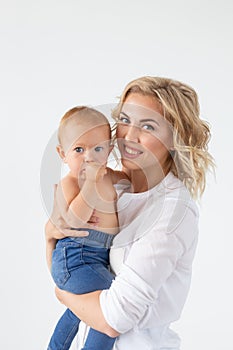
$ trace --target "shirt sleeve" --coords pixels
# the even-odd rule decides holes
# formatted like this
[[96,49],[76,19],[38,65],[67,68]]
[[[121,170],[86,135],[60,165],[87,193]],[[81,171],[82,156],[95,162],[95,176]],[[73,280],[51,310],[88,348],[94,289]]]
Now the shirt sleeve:
[[169,225],[168,220],[165,214],[162,220],[156,223],[155,227],[147,234],[133,243],[128,255],[119,273],[113,282],[109,290],[102,291],[100,297],[100,303],[105,318],[109,325],[120,333],[124,333],[135,327],[145,316],[149,307],[156,302],[161,287],[165,284],[167,279],[174,273],[179,260],[185,253],[193,239],[189,237],[186,241],[182,240],[186,233],[187,238],[191,231],[187,232],[187,228],[191,228],[194,221],[194,216],[191,212],[186,210],[186,213],[178,224],[176,224],[173,231]]

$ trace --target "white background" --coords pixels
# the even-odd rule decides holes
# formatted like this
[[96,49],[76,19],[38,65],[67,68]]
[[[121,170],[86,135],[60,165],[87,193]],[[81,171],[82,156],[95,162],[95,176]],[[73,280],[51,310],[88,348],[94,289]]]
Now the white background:
[[181,318],[174,326],[182,338],[182,350],[232,350],[232,319],[233,315],[232,258],[232,181],[230,181],[232,162],[231,145],[233,125],[232,109],[233,53],[232,41],[233,25],[232,17],[233,5],[231,0],[160,1],[152,0],[97,0],[48,0],[32,1],[0,0],[0,7],[0,83],[1,101],[0,105],[1,129],[1,254],[0,311],[1,327],[0,348],[7,350],[38,350],[45,349],[53,327],[63,309],[54,296],[54,287],[45,263],[44,224],[48,217],[41,201],[40,180],[40,167],[46,145],[56,130],[60,118],[67,109],[79,104],[98,105],[115,102],[126,84],[131,80],[143,75],[154,75],[170,77],[186,82],[196,89],[200,98],[202,117],[211,124],[213,133],[210,149],[217,163],[216,180],[210,174],[206,192],[201,203],[200,236],[198,248],[194,263],[194,270],[191,290]]

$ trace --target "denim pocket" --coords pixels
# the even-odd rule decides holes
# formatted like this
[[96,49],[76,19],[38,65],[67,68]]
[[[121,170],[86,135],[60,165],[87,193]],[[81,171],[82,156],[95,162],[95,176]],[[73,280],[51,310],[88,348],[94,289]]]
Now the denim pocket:
[[66,247],[61,247],[57,248],[53,251],[52,262],[51,274],[53,278],[54,281],[58,287],[62,289],[65,283],[66,283],[70,276],[70,274],[67,267],[67,256]]

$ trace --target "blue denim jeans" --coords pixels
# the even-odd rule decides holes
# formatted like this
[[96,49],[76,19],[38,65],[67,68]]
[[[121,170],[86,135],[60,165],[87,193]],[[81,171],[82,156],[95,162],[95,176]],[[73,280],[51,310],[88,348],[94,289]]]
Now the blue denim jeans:
[[[114,277],[108,269],[109,263],[109,249],[113,236],[99,231],[88,229],[90,236],[79,238],[65,238],[58,241],[52,257],[52,276],[57,286],[61,289],[77,294],[82,294],[97,290],[101,290],[109,288]],[[48,350],[68,350],[74,338],[78,331],[80,319],[73,314],[68,308],[61,317],[56,326],[48,346]],[[93,329],[90,329],[83,350],[111,350],[115,341],[115,339]]]

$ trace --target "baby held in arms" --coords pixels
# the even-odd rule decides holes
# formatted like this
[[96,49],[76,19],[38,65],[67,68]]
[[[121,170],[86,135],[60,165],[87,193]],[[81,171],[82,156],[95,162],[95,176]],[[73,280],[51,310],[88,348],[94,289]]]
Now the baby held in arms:
[[[106,117],[97,110],[87,107],[74,107],[65,114],[61,120],[58,132],[58,143],[57,150],[61,158],[68,166],[69,172],[60,182],[57,187],[55,200],[60,215],[68,227],[72,228],[73,235],[59,240],[52,240],[47,249],[47,262],[56,285],[61,289],[77,294],[82,294],[101,289],[109,288],[114,277],[109,270],[109,250],[113,239],[118,232],[118,218],[116,210],[117,195],[114,186],[118,182],[128,177],[123,171],[114,171],[106,166],[109,155],[113,148],[111,137],[111,127]],[[48,346],[48,350],[69,349],[74,338],[78,331],[80,319],[67,309],[61,317],[56,326]],[[90,329],[85,344],[85,349],[112,349],[115,339],[93,329]],[[81,230],[90,233],[85,237],[74,237]],[[98,228],[92,223],[93,212],[98,219]]]

